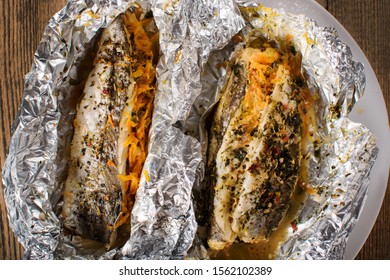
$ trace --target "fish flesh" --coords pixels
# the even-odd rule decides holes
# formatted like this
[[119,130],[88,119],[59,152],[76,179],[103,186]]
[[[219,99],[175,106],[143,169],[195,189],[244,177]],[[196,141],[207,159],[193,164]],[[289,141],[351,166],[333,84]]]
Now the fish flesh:
[[74,122],[74,133],[70,149],[70,159],[63,197],[64,202],[62,212],[64,226],[74,234],[100,242],[111,248],[116,241],[118,230],[122,229],[129,233],[129,218],[147,152],[148,130],[150,125],[153,106],[155,77],[154,46],[149,33],[144,28],[145,24],[150,24],[150,19],[139,19],[134,12],[129,11],[115,19],[102,33],[93,67],[87,79],[83,94],[79,101]]
[[303,86],[303,80],[291,64],[291,53],[284,53],[268,43],[262,43],[261,46],[241,48],[234,54],[220,99],[211,117],[206,167],[206,182],[213,190],[210,230],[207,243],[212,250],[221,250],[228,247],[237,241],[248,243],[256,243],[267,240],[271,234],[278,226],[288,209],[290,200],[299,178],[302,158],[302,143],[304,112],[301,90]]

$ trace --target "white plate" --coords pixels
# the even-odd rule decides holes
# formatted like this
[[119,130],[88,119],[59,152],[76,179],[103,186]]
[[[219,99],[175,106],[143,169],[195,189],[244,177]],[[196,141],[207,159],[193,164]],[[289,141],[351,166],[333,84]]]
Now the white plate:
[[369,62],[358,45],[342,25],[327,11],[323,7],[313,0],[263,0],[259,2],[266,6],[282,9],[287,12],[304,14],[313,19],[321,26],[332,26],[336,28],[342,41],[348,45],[352,51],[354,60],[364,63],[366,75],[366,89],[363,97],[355,106],[350,116],[352,120],[363,124],[371,130],[377,137],[377,144],[379,148],[379,154],[370,174],[371,181],[368,191],[368,196],[360,217],[347,242],[347,246],[345,255],[345,259],[354,259],[364,244],[372,228],[379,213],[383,200],[386,189],[389,172],[390,160],[390,135],[387,111],[379,83]]

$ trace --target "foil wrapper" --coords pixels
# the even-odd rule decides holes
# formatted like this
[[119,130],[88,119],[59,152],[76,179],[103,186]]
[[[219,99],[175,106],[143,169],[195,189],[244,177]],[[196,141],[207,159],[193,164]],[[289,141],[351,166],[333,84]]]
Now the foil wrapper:
[[369,173],[378,153],[375,136],[363,125],[355,123],[348,119],[348,115],[365,90],[365,80],[364,67],[360,62],[354,62],[350,48],[339,39],[337,32],[334,28],[320,27],[312,20],[303,15],[292,14],[263,7],[250,8],[252,3],[244,2],[242,11],[247,23],[248,30],[256,30],[256,34],[282,45],[287,36],[292,35],[292,42],[296,51],[302,54],[302,72],[306,78],[309,89],[315,100],[315,108],[318,128],[317,133],[321,143],[308,146],[309,177],[307,184],[314,190],[314,194],[308,195],[297,215],[286,237],[286,242],[281,244],[277,259],[342,259],[349,234],[352,230],[364,205],[369,182]]
[[197,129],[198,124],[191,120],[193,104],[202,91],[201,74],[211,51],[223,48],[229,41],[244,25],[238,9],[231,0],[215,1],[154,1],[152,8],[153,14],[161,35],[160,44],[162,55],[157,67],[158,79],[158,87],[156,95],[155,108],[150,137],[149,153],[144,166],[149,174],[150,179],[147,183],[142,177],[132,214],[131,223],[132,228],[130,239],[120,253],[127,258],[138,259],[173,259],[182,258],[186,255],[194,240],[197,228],[192,201],[192,189],[196,179],[198,167],[202,160],[202,147],[199,141],[188,132]]
[[12,128],[12,137],[10,142],[9,153],[3,169],[3,182],[5,189],[5,197],[11,228],[25,249],[24,258],[29,259],[60,259],[74,254],[77,250],[77,242],[69,242],[64,236],[59,214],[62,201],[63,182],[66,175],[67,161],[73,128],[73,121],[75,114],[75,104],[83,88],[83,82],[92,66],[87,63],[91,58],[99,30],[106,27],[121,13],[127,10],[133,1],[123,0],[104,1],[78,0],[70,0],[64,8],[53,16],[46,27],[41,41],[36,51],[31,71],[27,74],[21,107]]
[[364,92],[365,80],[363,65],[353,61],[349,48],[341,42],[334,29],[318,27],[315,22],[302,15],[295,15],[264,8],[251,1],[162,0],[136,1],[146,10],[152,10],[160,35],[161,54],[157,68],[157,88],[154,113],[150,132],[149,151],[144,167],[149,173],[148,181],[142,176],[131,218],[131,236],[124,246],[107,252],[103,249],[96,250],[94,243],[75,236],[65,235],[61,222],[62,190],[66,175],[76,102],[82,91],[95,48],[97,35],[117,17],[135,3],[131,0],[70,0],[66,6],[50,20],[36,53],[31,72],[27,76],[21,108],[13,125],[9,153],[3,169],[3,181],[10,225],[25,249],[25,259],[181,259],[186,258],[203,259],[208,257],[205,246],[197,235],[197,224],[194,207],[194,193],[201,192],[207,136],[205,130],[205,116],[217,101],[224,81],[225,70],[217,66],[229,59],[235,47],[230,40],[239,31],[248,32],[255,28],[260,35],[280,43],[290,33],[296,48],[302,55],[302,69],[311,92],[318,95],[316,110],[320,126],[319,132],[323,141],[319,152],[313,145],[310,150],[312,154],[320,152],[320,157],[311,156],[310,165],[310,182],[318,195],[308,197],[296,220],[298,231],[290,230],[277,255],[278,259],[339,259],[343,256],[348,235],[356,223],[365,200],[369,179],[369,173],[377,153],[375,138],[367,128],[348,119],[348,114]]

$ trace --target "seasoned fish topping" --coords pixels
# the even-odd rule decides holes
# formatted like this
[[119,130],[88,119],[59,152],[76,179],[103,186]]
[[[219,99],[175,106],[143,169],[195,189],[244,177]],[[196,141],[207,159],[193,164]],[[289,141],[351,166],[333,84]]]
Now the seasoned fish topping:
[[212,119],[208,152],[207,171],[208,184],[214,188],[213,205],[208,242],[209,247],[214,250],[222,250],[238,240],[247,243],[256,243],[268,239],[270,235],[277,227],[288,209],[290,200],[299,178],[302,156],[303,115],[301,103],[302,99],[300,91],[303,81],[291,68],[290,57],[265,42],[260,48],[248,47],[240,50],[235,56],[232,67],[220,100]]
[[83,95],[78,104],[76,116],[74,122],[74,135],[71,145],[70,160],[67,179],[65,183],[64,202],[62,213],[64,226],[75,234],[98,241],[109,247],[115,243],[118,231],[122,227],[128,231],[130,214],[142,169],[146,157],[148,132],[153,107],[155,74],[155,65],[153,61],[153,44],[151,35],[144,28],[144,24],[150,24],[151,19],[139,20],[135,13],[128,12],[114,20],[112,24],[104,30],[99,42],[98,52],[94,62],[94,66],[87,80]]

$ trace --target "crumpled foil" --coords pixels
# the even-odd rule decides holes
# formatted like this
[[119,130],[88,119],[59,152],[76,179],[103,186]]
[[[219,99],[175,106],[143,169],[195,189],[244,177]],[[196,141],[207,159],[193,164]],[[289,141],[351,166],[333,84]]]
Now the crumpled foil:
[[294,15],[262,8],[252,10],[245,7],[257,5],[250,1],[163,0],[137,1],[146,10],[152,10],[160,35],[161,56],[157,67],[158,79],[154,114],[150,133],[149,152],[144,167],[150,177],[147,181],[142,177],[132,213],[130,238],[124,246],[107,252],[103,249],[96,250],[93,243],[76,236],[66,236],[61,225],[62,190],[65,178],[77,98],[81,94],[94,51],[95,42],[101,29],[109,25],[117,15],[127,10],[136,1],[128,0],[70,0],[66,6],[50,20],[36,53],[31,72],[27,75],[22,105],[12,129],[13,133],[9,153],[3,169],[3,183],[11,228],[25,249],[25,259],[157,259],[208,258],[204,245],[197,235],[197,224],[194,212],[193,191],[201,191],[207,136],[204,129],[204,115],[217,102],[226,72],[219,65],[230,57],[234,47],[229,41],[238,31],[255,29],[263,36],[278,42],[288,33],[292,35],[296,50],[302,53],[302,69],[311,92],[318,95],[316,106],[322,139],[320,162],[314,155],[310,163],[310,183],[319,195],[308,197],[297,218],[297,231],[290,230],[285,243],[280,245],[278,259],[339,259],[343,256],[348,235],[356,223],[365,200],[369,179],[369,173],[377,153],[374,137],[366,127],[348,120],[348,114],[363,93],[365,84],[364,66],[353,61],[349,48],[340,41],[334,28],[319,28],[314,22],[302,15]]
[[291,14],[262,7],[251,9],[251,3],[245,2],[242,11],[247,23],[247,28],[251,30],[256,29],[256,34],[282,45],[287,35],[292,35],[292,42],[297,52],[302,54],[302,72],[306,78],[309,89],[315,98],[315,107],[318,129],[317,133],[321,141],[318,148],[314,145],[309,147],[309,178],[307,184],[315,190],[315,195],[309,195],[300,210],[294,223],[298,229],[290,228],[285,243],[281,244],[277,259],[342,259],[344,254],[348,236],[356,223],[365,201],[369,180],[369,173],[378,153],[375,136],[363,125],[355,123],[348,119],[348,115],[357,101],[361,98],[365,89],[365,80],[364,67],[361,63],[353,61],[350,48],[340,40],[335,29],[319,27],[314,21],[302,15]]
[[63,258],[73,250],[73,244],[66,246],[59,216],[64,179],[66,175],[67,159],[68,150],[73,132],[73,119],[75,115],[75,101],[82,90],[83,85],[82,81],[86,79],[87,74],[83,66],[91,54],[98,31],[111,23],[115,17],[129,8],[132,1],[124,0],[103,1],[79,0],[70,0],[67,5],[52,18],[45,29],[42,39],[36,51],[31,71],[27,74],[22,104],[12,128],[12,137],[10,142],[9,153],[3,169],[3,182],[5,189],[5,197],[11,228],[25,249],[24,257],[28,259],[52,259]]
[[183,258],[192,245],[197,230],[192,200],[192,188],[194,184],[198,167],[202,159],[202,147],[197,139],[189,135],[187,129],[196,128],[197,124],[188,122],[194,101],[201,93],[202,88],[201,77],[203,66],[207,61],[211,51],[223,48],[229,41],[244,25],[238,9],[231,0],[197,1],[188,0],[178,1],[154,1],[152,8],[153,14],[161,35],[160,44],[162,54],[157,68],[158,80],[154,114],[150,136],[149,153],[144,166],[149,174],[150,179],[148,183],[142,178],[132,213],[131,224],[132,228],[130,238],[121,253],[128,258],[141,259],[170,259]]

